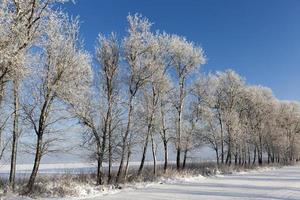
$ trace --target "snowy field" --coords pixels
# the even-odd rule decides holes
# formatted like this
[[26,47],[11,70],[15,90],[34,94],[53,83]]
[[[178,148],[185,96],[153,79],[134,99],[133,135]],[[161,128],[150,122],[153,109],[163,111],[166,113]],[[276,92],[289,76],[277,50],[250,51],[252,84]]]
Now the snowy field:
[[[86,162],[88,163],[66,163],[44,164],[40,164],[39,170],[39,174],[41,175],[58,174],[64,174],[68,173],[71,174],[92,173],[96,172],[96,163],[90,163]],[[17,176],[24,177],[29,176],[32,170],[33,166],[32,164],[18,164],[17,167]],[[0,167],[0,177],[8,177],[10,170],[10,165],[6,164],[1,164]],[[129,166],[131,167],[129,168],[135,168],[139,167],[140,162],[130,162]],[[112,165],[113,169],[113,170],[117,170],[119,165],[118,163]],[[146,166],[148,165],[152,166],[153,162],[149,161],[146,161],[144,165]],[[104,163],[103,166],[104,170],[107,170],[107,163]],[[163,161],[157,161],[158,166],[159,165],[163,165]],[[213,162],[213,160],[207,160],[204,162]],[[169,164],[175,163],[175,161],[169,161]]]
[[130,200],[134,199],[147,200],[152,200],[156,199],[165,200],[169,199],[196,200],[230,200],[235,199],[248,200],[280,200],[278,199],[287,200],[300,200],[300,165],[297,166],[286,167],[278,169],[256,171],[245,173],[238,173],[233,175],[229,175],[206,178],[202,177],[198,177],[187,179],[170,180],[162,181],[162,184],[154,184],[142,189],[132,190],[125,190],[115,194],[111,194],[100,198],[87,198],[93,200],[101,199],[108,200]]
[[[207,178],[201,176],[186,178],[174,178],[162,179],[158,183],[139,184],[128,186],[121,190],[109,190],[102,193],[95,193],[76,198],[51,198],[46,200],[77,200],[81,199],[90,200],[132,200],[136,199],[145,200],[169,200],[179,199],[186,200],[230,200],[235,199],[248,200],[280,200],[300,200],[300,165],[281,168],[266,168],[256,171],[235,173],[231,175],[219,175]],[[16,197],[14,194],[8,197],[2,197],[2,199],[9,200],[17,199],[23,200],[27,200],[31,198]],[[80,186],[77,190],[81,190]]]

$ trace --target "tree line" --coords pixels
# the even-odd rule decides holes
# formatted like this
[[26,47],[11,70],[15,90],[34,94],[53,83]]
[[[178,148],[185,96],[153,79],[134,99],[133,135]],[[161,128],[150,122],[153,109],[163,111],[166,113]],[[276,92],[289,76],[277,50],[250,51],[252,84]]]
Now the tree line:
[[[126,35],[121,40],[115,32],[107,36],[100,34],[96,41],[94,57],[85,50],[79,35],[79,18],[72,19],[56,6],[66,0],[34,0],[30,1],[12,0],[2,0],[0,4],[0,108],[1,112],[0,125],[0,159],[9,150],[11,169],[9,179],[9,187],[15,189],[16,163],[19,143],[24,135],[30,135],[27,149],[34,152],[35,157],[32,172],[25,189],[25,193],[31,193],[37,176],[41,160],[44,155],[58,152],[61,148],[57,145],[63,138],[69,124],[76,123],[82,127],[82,146],[89,150],[90,156],[97,163],[96,184],[117,184],[127,178],[131,156],[138,148],[140,163],[136,173],[139,177],[143,173],[147,152],[151,152],[153,164],[153,175],[157,172],[157,154],[164,155],[164,172],[168,169],[169,153],[175,153],[177,170],[184,169],[191,151],[207,144],[214,152],[217,164],[232,164],[247,165],[280,162],[288,163],[295,161],[298,157],[300,111],[298,102],[281,101],[276,99],[269,88],[246,84],[244,78],[231,70],[207,74],[200,74],[200,67],[205,64],[206,58],[203,49],[184,37],[152,29],[152,23],[146,18],[139,15],[129,15]],[[119,164],[117,171],[112,171],[115,163]],[[103,166],[104,162],[108,164],[107,171]]]

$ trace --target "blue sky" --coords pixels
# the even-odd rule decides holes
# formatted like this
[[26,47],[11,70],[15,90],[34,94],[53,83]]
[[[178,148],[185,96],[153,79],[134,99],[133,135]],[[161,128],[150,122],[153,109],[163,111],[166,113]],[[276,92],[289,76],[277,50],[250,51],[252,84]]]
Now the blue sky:
[[96,37],[100,33],[108,34],[113,31],[121,37],[126,33],[126,16],[130,13],[139,13],[148,18],[155,24],[152,28],[184,36],[203,47],[209,62],[203,66],[202,71],[212,72],[229,68],[233,69],[246,78],[248,83],[264,85],[271,88],[279,99],[300,100],[300,1],[294,0],[178,0],[76,0],[76,4],[67,3],[62,6],[65,11],[74,16],[79,15],[82,22],[81,27],[81,36],[85,41],[86,49],[93,54]]

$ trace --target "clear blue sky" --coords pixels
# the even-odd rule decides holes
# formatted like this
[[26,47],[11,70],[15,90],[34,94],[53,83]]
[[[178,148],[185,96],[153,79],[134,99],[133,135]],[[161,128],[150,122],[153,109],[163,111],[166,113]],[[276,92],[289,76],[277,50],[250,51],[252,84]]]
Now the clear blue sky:
[[129,13],[133,14],[137,12],[149,18],[155,24],[152,28],[184,36],[202,46],[208,59],[208,63],[201,68],[204,72],[222,70],[229,68],[233,69],[246,78],[248,83],[259,84],[272,88],[276,96],[281,99],[300,100],[300,1],[296,0],[104,0],[77,0],[75,5],[68,3],[62,6],[69,14],[75,16],[79,15],[82,22],[81,29],[81,35],[85,42],[87,50],[93,53],[96,38],[99,33],[107,34],[113,31],[118,33],[120,37],[126,33],[126,17]]

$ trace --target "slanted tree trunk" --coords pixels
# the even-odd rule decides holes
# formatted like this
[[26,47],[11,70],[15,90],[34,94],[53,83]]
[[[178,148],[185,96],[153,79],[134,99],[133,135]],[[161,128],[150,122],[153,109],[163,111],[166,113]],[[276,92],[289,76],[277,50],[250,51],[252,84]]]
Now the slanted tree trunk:
[[38,123],[34,125],[36,127],[35,131],[37,138],[35,157],[34,164],[26,189],[25,193],[27,194],[31,193],[33,188],[38,171],[41,159],[43,155],[43,135],[46,127],[46,123],[51,106],[55,96],[51,94],[53,94],[51,88],[46,95],[45,99],[41,108],[41,111],[39,116]]
[[143,169],[146,156],[147,149],[148,145],[149,139],[151,129],[152,125],[151,127],[152,121],[151,123],[149,122],[147,127],[147,131],[144,145],[143,150],[142,157],[138,171],[138,176],[142,175],[141,174]]
[[37,177],[37,175],[40,163],[42,156],[42,146],[43,142],[42,135],[44,134],[39,134],[37,137],[37,141],[36,148],[34,164],[32,172],[27,185],[26,187],[27,189],[26,193],[28,194],[32,192],[36,177]]
[[183,160],[182,169],[185,169],[186,165],[187,156],[188,150],[188,148],[185,148],[184,152],[184,156]]
[[[125,171],[124,175],[125,181],[127,178],[129,169],[129,165],[131,153],[131,151],[129,147],[128,150],[126,160]],[[129,144],[128,147],[130,146]]]
[[[122,141],[121,158],[118,171],[117,173],[116,182],[117,184],[120,181],[122,173],[124,162],[126,151],[127,144],[127,140],[130,130],[131,125],[131,121],[133,109],[132,100],[133,102],[133,95],[131,95],[129,101],[129,107],[127,119],[127,124],[124,136],[123,137]],[[128,154],[129,156],[129,153]]]

